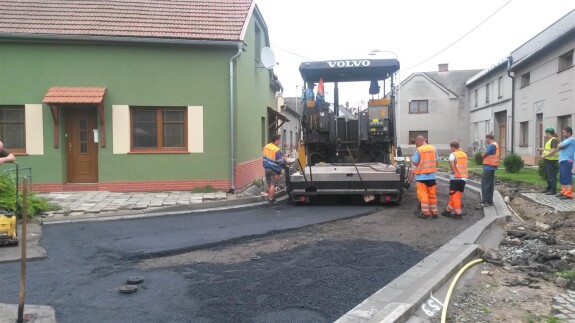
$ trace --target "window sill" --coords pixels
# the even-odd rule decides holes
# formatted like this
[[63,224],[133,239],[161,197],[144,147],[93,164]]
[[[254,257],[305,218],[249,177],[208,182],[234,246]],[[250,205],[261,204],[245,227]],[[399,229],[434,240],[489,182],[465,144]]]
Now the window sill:
[[186,151],[131,151],[127,153],[130,154],[190,154],[190,152]]
[[10,153],[11,153],[15,156],[28,156],[29,154],[25,152],[18,152],[10,151]]
[[526,148],[530,146],[527,144],[521,144],[517,146],[524,148]]
[[427,114],[430,112],[409,112],[409,114]]

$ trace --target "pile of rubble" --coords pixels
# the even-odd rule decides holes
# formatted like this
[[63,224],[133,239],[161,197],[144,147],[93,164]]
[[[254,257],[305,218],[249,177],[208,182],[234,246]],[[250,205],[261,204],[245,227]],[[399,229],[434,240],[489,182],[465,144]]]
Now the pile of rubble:
[[501,243],[498,252],[493,250],[487,250],[482,257],[486,262],[503,267],[509,271],[513,269],[526,273],[528,277],[503,282],[503,285],[508,286],[524,285],[533,288],[538,288],[536,278],[540,278],[554,282],[559,288],[573,287],[571,281],[554,274],[560,272],[575,271],[575,242],[558,240],[553,231],[564,224],[560,221],[556,221],[550,225],[536,221],[534,225],[524,224],[510,224],[506,229],[507,235]]

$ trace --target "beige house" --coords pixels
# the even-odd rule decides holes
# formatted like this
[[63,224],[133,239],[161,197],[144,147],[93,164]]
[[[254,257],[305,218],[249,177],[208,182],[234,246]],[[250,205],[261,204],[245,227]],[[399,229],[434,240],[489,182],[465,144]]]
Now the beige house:
[[575,69],[573,63],[573,57],[575,46],[575,10],[573,10],[511,53],[510,60],[510,72],[513,77],[513,88],[514,92],[512,109],[515,116],[513,120],[513,151],[521,156],[526,164],[537,164],[539,154],[536,149],[544,145],[544,129],[549,126],[554,127],[560,133],[563,128],[568,126],[573,127],[573,118],[575,114]]
[[401,92],[399,106],[400,133],[398,135],[398,144],[405,154],[412,154],[415,147],[414,139],[418,135],[422,135],[428,139],[429,143],[435,146],[443,157],[450,151],[449,143],[454,140],[460,141],[462,147],[466,152],[469,141],[469,106],[466,97],[465,82],[481,70],[468,70],[448,71],[448,64],[440,64],[437,72],[414,73],[401,82]]

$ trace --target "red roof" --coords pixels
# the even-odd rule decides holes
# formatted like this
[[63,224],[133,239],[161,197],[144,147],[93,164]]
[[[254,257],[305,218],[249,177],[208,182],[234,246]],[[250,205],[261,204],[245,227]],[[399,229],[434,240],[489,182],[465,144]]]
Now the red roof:
[[43,100],[43,103],[48,104],[82,104],[86,103],[95,104],[100,104],[103,100],[106,88],[102,87],[50,87]]
[[87,0],[0,0],[0,33],[23,34],[42,34],[129,37],[240,41],[243,37],[242,32],[250,14],[254,0]]

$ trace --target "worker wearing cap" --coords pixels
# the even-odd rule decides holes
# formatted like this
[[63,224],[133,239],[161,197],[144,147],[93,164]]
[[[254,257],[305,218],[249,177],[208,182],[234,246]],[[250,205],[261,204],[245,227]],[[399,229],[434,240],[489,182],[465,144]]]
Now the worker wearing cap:
[[446,209],[442,213],[443,216],[449,217],[453,217],[457,219],[461,219],[462,213],[462,203],[461,199],[465,186],[468,175],[467,158],[467,154],[460,149],[459,142],[454,141],[449,144],[452,152],[449,157],[450,171],[450,192],[449,190],[450,199]]
[[538,148],[539,151],[543,150],[541,157],[544,158],[545,166],[545,175],[547,183],[547,187],[544,193],[548,195],[556,195],[557,174],[559,154],[557,152],[558,140],[556,137],[555,131],[553,127],[547,127],[545,130],[545,136],[546,142],[543,149],[542,148]]
[[430,218],[437,219],[438,215],[436,191],[436,172],[439,158],[436,148],[428,144],[423,136],[417,136],[415,140],[417,147],[412,159],[415,168],[413,171],[416,180],[417,196],[421,206],[421,213],[417,217],[424,218]]

